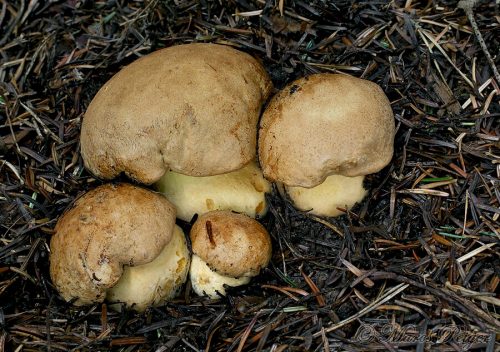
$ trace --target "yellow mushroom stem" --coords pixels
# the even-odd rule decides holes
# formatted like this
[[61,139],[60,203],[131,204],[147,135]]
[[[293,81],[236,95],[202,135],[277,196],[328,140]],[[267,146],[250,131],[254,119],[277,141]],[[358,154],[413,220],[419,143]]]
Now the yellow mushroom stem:
[[157,189],[177,208],[177,217],[185,221],[190,221],[195,214],[201,214],[215,210],[230,210],[248,215],[253,218],[265,215],[267,208],[265,193],[270,191],[271,187],[269,182],[265,180],[260,169],[255,161],[240,169],[232,172],[219,175],[202,177],[188,176],[170,171],[166,172],[156,184]]
[[326,181],[315,187],[309,188],[285,186],[286,191],[293,202],[294,206],[299,209],[304,211],[308,211],[313,214],[321,216],[332,217],[344,214],[345,213],[337,208],[345,209],[349,209],[362,200],[366,196],[367,191],[363,186],[364,176],[349,177],[338,175],[331,175],[324,180]]
[[[186,280],[189,268],[190,260],[190,256],[185,237],[181,228],[176,226],[171,240],[168,244],[154,260],[146,264],[135,266],[125,266],[123,273],[116,285],[107,290],[107,300],[111,302],[125,303],[127,307],[139,311],[143,311],[149,306],[155,306],[172,299],[178,294],[181,287]],[[112,304],[111,308],[118,310],[121,308],[121,304]]]
[[235,278],[228,276],[224,276],[212,270],[205,261],[203,261],[198,255],[193,255],[191,264],[190,273],[189,273],[192,286],[195,293],[200,296],[206,295],[212,299],[216,299],[226,295],[225,286],[235,287],[247,284],[250,282],[250,277],[246,276],[239,278]]

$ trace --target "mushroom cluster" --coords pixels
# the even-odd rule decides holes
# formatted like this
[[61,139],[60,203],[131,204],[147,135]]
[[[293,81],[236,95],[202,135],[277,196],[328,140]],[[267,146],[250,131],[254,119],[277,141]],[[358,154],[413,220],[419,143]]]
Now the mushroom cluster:
[[[299,79],[276,94],[260,114],[273,88],[271,80],[260,63],[249,55],[227,46],[212,44],[186,44],[163,49],[143,57],[122,69],[101,88],[88,107],[81,128],[81,152],[86,168],[100,179],[110,180],[122,173],[139,183],[152,186],[156,191],[128,184],[102,185],[82,196],[59,218],[51,244],[51,277],[62,297],[80,306],[106,300],[117,310],[124,306],[140,311],[175,297],[189,275],[195,293],[216,299],[226,294],[226,288],[245,284],[268,265],[272,255],[270,234],[256,219],[267,212],[266,193],[271,192],[271,181],[283,186],[297,208],[324,216],[337,216],[363,199],[367,192],[363,186],[363,177],[384,167],[391,160],[395,127],[390,103],[380,87],[372,82],[340,74],[318,74]],[[175,223],[176,217],[192,225],[189,235],[192,245],[192,258],[184,233]]]
[[[51,276],[55,286],[65,300],[84,305],[107,300],[116,310],[124,306],[140,311],[175,297],[187,278],[191,257],[184,234],[175,223],[176,217],[189,222],[195,215],[217,210],[231,210],[244,213],[244,224],[260,229],[254,233],[248,229],[249,237],[267,237],[268,248],[258,268],[266,266],[270,259],[270,241],[268,232],[253,218],[264,215],[267,209],[265,193],[270,191],[270,183],[264,178],[256,160],[257,129],[262,106],[272,91],[272,83],[262,65],[251,56],[227,46],[211,44],[188,44],[163,49],[143,57],[122,69],[99,90],[86,111],[81,128],[81,153],[86,168],[100,179],[112,179],[123,173],[141,184],[154,185],[161,193],[126,184],[101,186],[80,197],[68,211],[59,218],[51,244]],[[220,234],[229,240],[220,246],[240,243],[236,236]],[[247,248],[239,248],[243,256],[258,256],[256,245],[253,252]],[[216,291],[224,294],[224,287],[219,287],[206,293],[213,297]],[[240,234],[244,232],[225,226],[224,230]],[[218,221],[213,221],[215,232],[219,229]],[[235,251],[232,259],[239,258],[239,252]],[[258,269],[251,269],[251,275],[257,274]],[[237,265],[229,259],[227,265]],[[245,271],[241,277],[250,275]]]

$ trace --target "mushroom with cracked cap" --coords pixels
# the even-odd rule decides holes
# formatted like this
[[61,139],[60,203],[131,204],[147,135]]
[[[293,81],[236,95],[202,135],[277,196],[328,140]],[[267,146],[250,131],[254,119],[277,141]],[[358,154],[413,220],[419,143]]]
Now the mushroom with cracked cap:
[[75,201],[74,205],[61,216],[57,223],[50,245],[50,272],[53,283],[63,298],[77,305],[85,305],[103,301],[107,297],[109,301],[125,303],[126,306],[141,312],[151,305],[157,305],[174,297],[178,292],[186,280],[190,262],[190,256],[184,235],[181,229],[175,225],[175,209],[165,197],[154,192],[128,184],[106,184],[90,191]]
[[363,199],[367,192],[363,186],[364,176],[379,171],[390,162],[393,152],[395,125],[393,113],[388,99],[381,88],[373,82],[341,74],[316,74],[296,80],[271,99],[261,119],[258,146],[260,163],[265,177],[272,181],[284,183],[286,191],[296,207],[302,210],[310,210],[313,214],[325,216],[335,216],[343,214],[342,208],[350,208]]
[[260,270],[268,265],[271,258],[272,249],[270,236],[265,228],[255,220],[243,214],[239,214],[228,211],[213,211],[201,215],[193,225],[190,234],[193,256],[189,274],[193,289],[198,295],[207,295],[214,299],[226,294],[225,286],[234,287],[247,284],[251,278],[259,274]]

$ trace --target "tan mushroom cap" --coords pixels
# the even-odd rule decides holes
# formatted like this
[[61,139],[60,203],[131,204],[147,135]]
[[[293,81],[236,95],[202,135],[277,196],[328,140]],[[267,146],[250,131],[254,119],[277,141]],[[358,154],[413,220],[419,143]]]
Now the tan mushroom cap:
[[373,82],[340,74],[317,74],[297,80],[290,84],[272,99],[262,116],[259,137],[259,160],[265,177],[273,181],[279,181],[290,186],[313,187],[323,182],[328,175],[335,174],[352,177],[378,172],[392,159],[395,128],[394,116],[388,99],[381,88]]
[[83,305],[104,301],[106,294],[106,290],[116,284],[123,272],[123,265],[135,266],[150,262],[158,256],[162,250],[171,240],[175,223],[175,209],[163,196],[147,190],[127,184],[111,185],[107,184],[90,191],[78,199],[72,207],[61,216],[55,228],[55,235],[51,238],[50,272],[52,280],[62,297],[68,301],[75,299],[75,305]]
[[272,84],[266,72],[257,60],[247,54],[227,46],[212,44],[186,44],[159,50],[137,60],[120,71],[101,88],[90,104],[83,120],[81,135],[81,151],[86,167],[99,178],[110,179],[123,172],[139,182],[149,184],[155,182],[169,169],[189,176],[209,176],[229,172],[240,168],[255,158],[256,150],[256,133],[261,107],[271,92]]
[[190,233],[193,253],[199,257],[214,271],[221,275],[237,278],[245,276],[255,276],[269,263],[272,250],[270,236],[265,228],[255,220],[245,215],[233,213],[229,211],[213,211],[201,215],[194,224]]

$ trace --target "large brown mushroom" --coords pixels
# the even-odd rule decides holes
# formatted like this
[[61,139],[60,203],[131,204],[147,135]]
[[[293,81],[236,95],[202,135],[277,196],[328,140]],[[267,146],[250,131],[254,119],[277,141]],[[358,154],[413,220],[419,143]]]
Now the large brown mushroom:
[[[103,301],[108,294],[114,302],[121,302],[137,310],[143,310],[149,305],[158,304],[165,300],[173,297],[186,279],[190,260],[186,242],[181,230],[175,228],[175,209],[163,196],[145,189],[127,184],[111,185],[107,184],[90,191],[77,199],[73,206],[60,217],[50,244],[50,272],[53,283],[65,300],[72,301],[77,305],[85,305]],[[136,279],[140,271],[140,282]]]
[[296,80],[272,98],[262,117],[259,135],[259,159],[265,177],[270,180],[283,183],[294,204],[300,209],[309,210],[317,215],[334,216],[342,214],[339,208],[350,208],[365,197],[366,191],[363,187],[363,176],[379,171],[391,161],[393,151],[395,124],[390,102],[379,85],[369,81],[341,74],[318,74]]
[[212,44],[186,44],[159,50],[143,57],[122,69],[101,88],[90,104],[83,119],[81,135],[81,151],[86,167],[97,176],[109,180],[123,172],[140,183],[150,184],[157,181],[168,170],[191,176],[212,176],[240,169],[256,158],[257,126],[261,107],[271,92],[272,84],[266,72],[257,60],[247,54],[227,46]]

